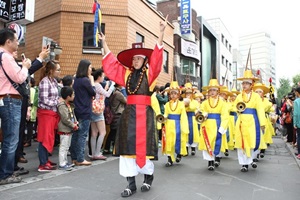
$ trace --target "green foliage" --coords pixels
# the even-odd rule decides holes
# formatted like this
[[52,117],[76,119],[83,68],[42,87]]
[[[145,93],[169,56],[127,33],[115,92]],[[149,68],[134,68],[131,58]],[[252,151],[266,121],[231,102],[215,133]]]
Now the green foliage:
[[300,82],[300,74],[295,75],[292,79],[293,83],[293,87],[295,87],[299,84],[297,83]]
[[[287,78],[280,78],[279,81],[280,85],[278,89],[277,87],[277,98],[279,102],[285,95],[286,95],[290,92],[292,88],[291,85],[291,81]],[[294,81],[294,78],[293,79]]]

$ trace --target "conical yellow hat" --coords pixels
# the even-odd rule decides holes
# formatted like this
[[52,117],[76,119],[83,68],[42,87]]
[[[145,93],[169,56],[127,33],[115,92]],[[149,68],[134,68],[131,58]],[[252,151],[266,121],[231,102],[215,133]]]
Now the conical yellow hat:
[[269,93],[269,87],[268,87],[265,85],[261,83],[255,83],[255,85],[253,87],[253,91],[258,90],[256,89],[261,89],[264,93],[265,94]]
[[260,79],[258,78],[253,75],[251,70],[247,70],[245,71],[244,72],[244,76],[240,78],[237,78],[237,80],[241,80],[250,79],[254,81],[256,81]]
[[196,89],[197,91],[197,87],[192,86],[192,83],[189,82],[185,83],[184,87],[181,89],[183,92],[186,92],[181,95],[184,99],[186,97],[185,93],[190,92],[194,93],[195,91]]
[[220,93],[224,93],[228,96],[232,96],[232,93],[229,91],[228,90],[226,86],[222,86],[225,88],[220,89]]
[[183,91],[190,92],[195,92],[193,91],[197,89],[197,88],[193,86],[192,87],[192,83],[188,82],[186,83],[185,83],[184,87],[182,89]]
[[193,96],[194,100],[196,98],[204,99],[204,95],[199,91],[195,93],[194,92]]
[[179,86],[177,81],[173,81],[171,82],[169,87],[165,89],[166,92],[170,92],[172,90],[176,90],[180,93],[181,90]]
[[234,88],[231,90],[231,94],[232,93],[237,95],[240,94],[240,91],[237,91],[236,88]]
[[202,90],[209,90],[211,88],[217,88],[221,89],[225,87],[224,86],[220,86],[217,80],[218,79],[210,79],[209,84],[210,85],[202,87]]

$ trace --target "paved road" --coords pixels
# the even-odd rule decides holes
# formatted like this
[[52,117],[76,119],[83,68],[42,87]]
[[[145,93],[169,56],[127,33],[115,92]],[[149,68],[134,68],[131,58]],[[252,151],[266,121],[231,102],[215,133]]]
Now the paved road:
[[[290,145],[285,143],[281,137],[276,137],[272,145],[267,149],[265,158],[260,160],[257,169],[250,168],[247,173],[240,172],[240,168],[235,151],[231,151],[229,157],[224,157],[221,161],[221,166],[214,171],[207,171],[207,162],[202,160],[202,153],[198,151],[196,156],[184,157],[181,163],[168,168],[164,167],[167,158],[160,156],[159,161],[155,161],[155,170],[153,186],[149,192],[143,193],[139,190],[132,196],[127,199],[140,200],[240,200],[296,200],[300,199],[300,162],[293,155],[295,151]],[[76,169],[70,172],[58,170],[48,173],[43,173],[37,172],[38,162],[36,148],[36,142],[33,146],[25,149],[27,153],[26,157],[30,162],[22,165],[31,171],[28,175],[23,176],[23,180],[20,184],[15,184],[0,186],[0,200],[12,200],[16,199],[29,200],[69,200],[90,199],[113,200],[122,199],[119,195],[127,184],[126,180],[118,174],[118,158],[114,157],[109,157],[108,161],[99,161],[93,162],[93,165],[88,167],[76,167]],[[143,180],[142,174],[136,177],[137,186],[141,185]],[[57,148],[51,158],[51,160],[57,162]]]

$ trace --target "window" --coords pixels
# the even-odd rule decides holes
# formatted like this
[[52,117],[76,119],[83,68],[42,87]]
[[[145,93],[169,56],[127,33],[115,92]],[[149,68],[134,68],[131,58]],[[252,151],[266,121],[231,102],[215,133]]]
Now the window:
[[[94,23],[92,22],[84,22],[83,33],[83,44],[82,42],[83,48],[83,53],[90,53],[97,54],[101,54],[102,44],[101,42],[98,42],[98,47],[95,47],[94,44]],[[105,24],[101,24],[101,30],[105,35]]]
[[221,37],[221,41],[224,45],[224,35],[222,33]]
[[168,52],[164,50],[163,55],[163,69],[165,73],[168,73],[168,64],[169,66],[168,59],[169,59],[168,56]]
[[181,59],[181,73],[184,75],[196,76],[196,68],[195,63],[189,60],[185,59]]
[[143,44],[144,40],[144,36],[138,33],[136,33],[136,42],[138,43],[142,42]]
[[225,65],[225,59],[223,55],[222,58],[222,64]]

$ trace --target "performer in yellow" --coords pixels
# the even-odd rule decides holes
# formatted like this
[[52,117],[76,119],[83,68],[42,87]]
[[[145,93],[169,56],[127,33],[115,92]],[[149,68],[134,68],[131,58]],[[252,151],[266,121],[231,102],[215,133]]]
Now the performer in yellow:
[[237,97],[235,101],[235,106],[236,104],[240,105],[245,104],[245,108],[244,112],[239,106],[238,113],[239,111],[238,117],[235,128],[235,148],[237,148],[237,152],[238,156],[239,164],[242,165],[241,172],[248,172],[248,165],[252,164],[253,169],[257,167],[257,163],[252,161],[256,156],[254,152],[260,148],[264,148],[265,144],[262,139],[262,134],[261,130],[265,130],[265,121],[264,108],[260,96],[256,93],[252,91],[253,84],[258,78],[254,77],[251,70],[246,70],[243,77],[236,79],[242,81],[242,85],[243,91]]
[[229,133],[228,148],[230,150],[234,150],[234,139],[235,135],[234,130],[237,118],[236,106],[234,104],[236,98],[239,93],[236,89],[232,89],[231,92],[231,94],[229,102],[231,105],[230,104],[229,115],[228,129]]
[[177,153],[176,160],[178,164],[181,160],[181,156],[188,154],[185,147],[186,143],[186,139],[189,132],[188,125],[188,120],[186,112],[184,103],[181,101],[179,101],[180,92],[180,88],[176,81],[172,81],[169,88],[165,90],[169,93],[170,101],[166,103],[164,116],[166,120],[165,121],[165,141],[163,141],[162,153],[168,155],[168,161],[165,166],[167,167],[172,166],[175,159],[174,153]]
[[218,83],[216,79],[211,79],[208,86],[202,88],[202,90],[208,90],[209,98],[201,104],[201,109],[202,113],[206,119],[201,125],[200,134],[200,141],[199,150],[203,150],[203,159],[208,161],[208,170],[214,170],[215,165],[217,168],[220,164],[220,153],[225,151],[225,145],[227,141],[223,139],[222,135],[225,135],[228,124],[229,113],[225,102],[219,96],[219,92],[221,87]]
[[[193,95],[194,101],[195,99],[198,103],[196,113],[195,115],[197,115],[197,113],[201,113],[200,107],[201,105],[202,100],[204,100],[204,95],[198,90],[196,90]],[[200,125],[197,121],[198,124],[197,125],[199,133],[200,133]]]
[[193,99],[193,94],[195,90],[195,89],[189,81],[188,84],[187,82],[182,90],[186,92],[182,95],[184,104],[185,104],[186,111],[188,118],[188,123],[189,133],[186,145],[187,153],[187,155],[189,151],[189,147],[191,147],[191,154],[193,157],[196,153],[196,148],[199,142],[199,136],[198,125],[195,119],[195,114],[197,111],[198,102],[197,101]]
[[[268,92],[269,94],[269,88],[263,84],[261,83],[256,83],[253,88],[253,92],[254,91],[259,94],[262,99],[262,100],[264,107],[265,116],[266,122],[265,130],[263,134],[264,137],[263,138],[265,143],[267,144],[271,144],[273,143],[272,136],[274,133],[274,128],[270,119],[269,114],[275,112],[273,105],[269,100],[269,99],[264,97]],[[260,156],[262,158],[264,157],[265,149],[261,149],[259,155],[258,153],[257,158]]]
[[[226,86],[222,86],[224,87],[221,89],[219,94],[220,96],[225,102],[228,110],[228,114],[229,114],[232,106],[232,103],[230,103],[228,98],[233,95],[232,94],[230,91],[229,92]],[[233,139],[232,135],[230,135],[228,128],[226,131],[226,135],[224,134],[222,139],[227,141],[225,145],[225,150],[224,154],[225,156],[229,156],[229,150],[228,152],[229,146],[229,142],[232,143],[233,143]],[[233,150],[232,147],[231,150]]]

